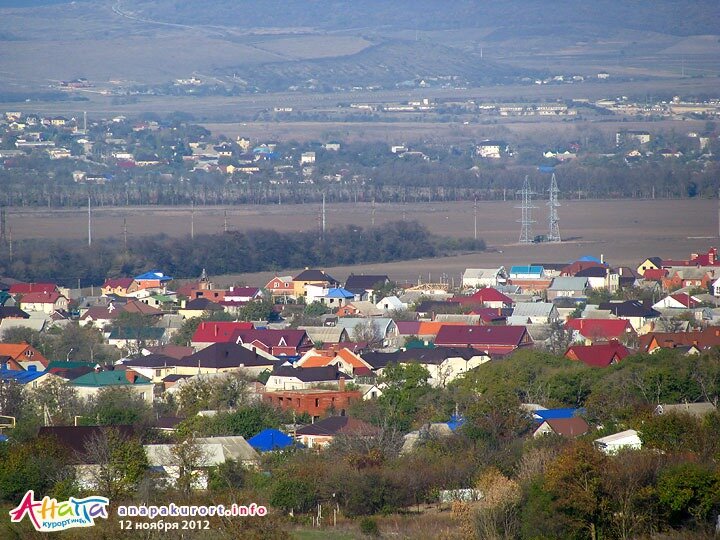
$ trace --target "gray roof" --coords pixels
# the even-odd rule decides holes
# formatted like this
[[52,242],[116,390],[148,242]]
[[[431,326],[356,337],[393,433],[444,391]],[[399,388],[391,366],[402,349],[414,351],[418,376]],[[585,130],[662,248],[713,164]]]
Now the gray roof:
[[320,326],[299,326],[298,330],[305,330],[309,338],[315,343],[319,342],[324,343],[338,343],[343,340],[345,329],[339,326],[334,327]]
[[701,402],[699,403],[664,404],[658,405],[655,410],[655,414],[676,413],[686,413],[695,416],[702,416],[714,412],[716,409],[715,405],[709,402]]
[[501,267],[491,268],[467,268],[463,274],[463,279],[493,279],[500,274],[505,275],[505,269],[502,265]]
[[22,327],[31,329],[39,332],[43,331],[47,322],[44,318],[13,319],[5,318],[0,321],[0,339],[5,331],[9,330],[9,329]]
[[359,318],[353,317],[340,317],[336,323],[336,327],[341,327],[346,329],[351,340],[352,339],[354,330],[356,327],[369,321],[374,325],[383,337],[387,334],[389,327],[394,323],[393,319],[385,317]]
[[466,324],[471,325],[476,325],[480,324],[481,316],[479,315],[446,314],[438,314],[435,318],[435,322],[457,322]]
[[554,304],[546,302],[520,302],[515,305],[512,315],[514,317],[549,317],[554,310],[557,311],[557,310]]
[[555,277],[548,289],[550,291],[584,291],[588,286],[588,279],[583,277]]

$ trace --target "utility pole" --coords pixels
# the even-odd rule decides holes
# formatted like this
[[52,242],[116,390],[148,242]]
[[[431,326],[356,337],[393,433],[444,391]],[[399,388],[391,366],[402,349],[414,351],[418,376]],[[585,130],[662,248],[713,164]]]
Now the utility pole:
[[126,218],[123,218],[123,230],[124,250],[126,254],[128,250],[127,233],[127,227]]
[[88,246],[92,246],[92,224],[91,203],[91,198],[89,194],[88,197]]
[[477,240],[477,197],[475,197],[473,209],[474,219],[474,239]]
[[0,243],[4,244],[7,240],[6,229],[6,209],[4,207],[0,207]]
[[324,241],[326,230],[326,197],[324,193],[323,192],[322,199],[322,213],[321,232],[322,238]]
[[373,197],[372,201],[371,220],[371,226],[375,226],[376,206],[375,198]]
[[228,221],[227,212],[225,209],[224,214],[224,220],[223,229],[224,233],[227,233],[228,231]]
[[194,200],[192,200],[191,203],[191,239],[194,239]]

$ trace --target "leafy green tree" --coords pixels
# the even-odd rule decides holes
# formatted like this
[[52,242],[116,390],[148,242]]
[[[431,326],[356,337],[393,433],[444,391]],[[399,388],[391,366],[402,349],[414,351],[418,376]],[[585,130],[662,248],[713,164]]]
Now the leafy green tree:
[[408,431],[414,420],[415,415],[418,410],[421,399],[432,390],[428,382],[430,375],[426,368],[418,364],[397,364],[391,363],[386,366],[381,377],[378,378],[378,384],[384,384],[383,393],[378,400],[389,425],[394,427],[401,431]]
[[274,305],[270,300],[264,299],[262,300],[249,302],[240,309],[238,319],[245,321],[271,321],[274,317]]
[[26,395],[30,404],[34,409],[35,416],[43,417],[46,410],[52,420],[54,425],[72,424],[74,415],[78,413],[81,404],[76,389],[63,379],[57,378],[53,378],[48,381],[37,388],[26,388]]
[[57,480],[57,476],[67,465],[69,456],[53,439],[35,438],[23,443],[5,443],[0,446],[0,500],[16,503],[27,490],[32,489],[39,493],[50,493]]
[[717,471],[696,463],[682,463],[663,470],[658,481],[658,498],[663,508],[668,514],[670,524],[674,526],[682,525],[691,519],[700,524],[714,516],[720,508],[720,476]]
[[82,421],[86,423],[102,425],[138,425],[145,426],[150,424],[152,413],[151,408],[143,398],[128,388],[116,387],[110,387],[99,390],[96,396],[88,399]]
[[315,301],[305,307],[304,314],[307,317],[312,317],[310,318],[319,317],[325,314],[329,313],[331,311],[323,302]]

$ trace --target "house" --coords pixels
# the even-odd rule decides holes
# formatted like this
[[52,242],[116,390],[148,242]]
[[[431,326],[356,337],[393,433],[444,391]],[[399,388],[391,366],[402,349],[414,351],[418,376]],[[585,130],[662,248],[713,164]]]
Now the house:
[[469,268],[464,271],[462,278],[462,283],[463,287],[475,288],[486,287],[494,287],[499,285],[503,285],[507,282],[508,276],[504,266],[496,268]]
[[371,298],[374,290],[389,283],[390,281],[387,275],[359,275],[351,274],[347,279],[344,288],[355,295],[355,300],[364,300],[375,301],[375,299]]
[[166,275],[158,270],[153,270],[134,277],[134,281],[136,282],[138,290],[153,288],[159,288],[164,289],[168,282],[172,281],[172,277]]
[[335,313],[339,317],[372,317],[384,315],[384,311],[376,307],[376,305],[368,301],[361,301],[355,300],[339,308]]
[[336,280],[321,270],[305,268],[305,270],[292,279],[293,288],[293,295],[297,298],[306,296],[305,285],[314,285],[326,288],[335,287],[339,287],[340,283]]
[[264,288],[271,293],[272,298],[283,297],[294,297],[295,293],[295,290],[292,276],[276,276],[267,283]]
[[315,344],[334,344],[349,341],[349,337],[344,327],[310,326],[299,326],[297,330],[304,330],[307,334],[310,340]]
[[284,364],[286,365],[276,365],[271,373],[266,385],[266,391],[273,392],[271,391],[309,389],[321,385],[326,385],[340,388],[340,380],[351,379],[352,377],[341,371],[335,366],[311,367],[305,368]]
[[248,302],[262,299],[265,296],[261,289],[254,287],[238,287],[232,286],[226,291],[224,291],[224,300],[232,302]]
[[439,347],[473,348],[491,355],[502,355],[507,354],[519,348],[532,345],[532,340],[525,326],[465,326],[443,325],[439,331],[435,340],[435,345]]
[[248,322],[214,321],[201,321],[191,339],[192,346],[197,350],[202,349],[214,343],[229,342],[233,339],[236,332],[240,330],[251,330],[254,328],[252,323]]
[[543,421],[533,434],[535,438],[552,434],[562,436],[568,438],[577,438],[589,432],[590,428],[586,421],[580,417],[577,416],[569,418],[564,418],[548,419]]
[[586,268],[577,272],[574,277],[587,279],[588,287],[592,289],[599,289],[604,288],[613,293],[616,292],[620,285],[620,274],[612,271],[609,267],[596,266],[594,267]]
[[509,146],[506,142],[494,140],[484,140],[476,145],[476,153],[479,157],[489,159],[500,159],[502,155],[509,152]]
[[152,404],[153,400],[153,391],[154,385],[150,379],[142,376],[130,369],[126,370],[98,371],[93,371],[72,380],[70,383],[76,390],[79,398],[85,398],[97,395],[100,390],[106,388],[127,388],[147,402],[148,404]]
[[483,306],[490,308],[503,308],[512,306],[513,302],[511,298],[492,287],[484,287],[477,291],[473,294],[468,296],[456,296],[451,299],[451,301],[462,305],[465,304]]
[[639,350],[644,352],[653,353],[661,349],[670,349],[690,347],[695,347],[699,350],[703,350],[714,347],[720,346],[720,327],[709,327],[700,331],[678,332],[650,332],[644,335],[639,338],[640,344]]
[[368,341],[368,333],[374,339],[383,347],[396,346],[399,333],[397,325],[393,319],[386,317],[358,318],[354,317],[343,317],[338,319],[335,325],[345,328],[351,340],[356,341]]
[[642,442],[637,431],[630,429],[596,439],[593,442],[596,448],[600,451],[608,455],[613,455],[623,450],[639,450],[642,446]]
[[0,358],[6,369],[14,370],[25,371],[33,367],[38,371],[42,371],[47,368],[49,361],[43,354],[30,344],[23,342],[21,343],[0,343]]
[[258,350],[265,352],[276,357],[289,356],[298,356],[303,354],[312,348],[313,343],[305,331],[297,329],[285,329],[281,330],[267,329],[240,329],[233,332],[232,341],[253,351]]
[[688,414],[693,416],[700,417],[716,412],[717,410],[716,406],[712,403],[708,402],[699,402],[697,403],[665,404],[661,404],[656,407],[654,411],[654,415],[659,415],[671,413],[674,414]]
[[142,355],[137,358],[125,360],[121,363],[125,368],[129,368],[156,384],[162,383],[165,378],[169,375],[175,374],[177,369],[175,365],[178,359],[164,355],[158,354],[150,354],[148,355]]
[[560,298],[567,298],[582,299],[586,298],[586,292],[589,287],[589,282],[587,277],[557,277],[552,280],[551,286],[547,288],[547,298],[551,301]]
[[108,336],[108,343],[111,345],[121,349],[126,349],[132,351],[136,351],[145,346],[156,346],[165,343],[165,328],[146,326],[141,327],[121,327],[113,328]]
[[324,296],[320,297],[321,303],[333,309],[345,305],[354,299],[355,295],[351,292],[341,287],[337,287],[333,288],[330,288],[324,291]]
[[700,307],[701,303],[699,299],[694,296],[692,296],[688,293],[675,293],[667,296],[654,304],[653,304],[652,308],[657,310],[662,309],[692,309]]
[[338,390],[314,389],[308,389],[264,392],[263,402],[284,410],[290,410],[300,414],[308,414],[315,423],[330,412],[345,416],[347,410],[353,402],[362,400],[362,394],[360,390],[345,391],[343,384]]
[[533,280],[535,279],[539,280],[545,278],[544,268],[542,266],[524,265],[526,266],[519,265],[511,267],[508,277],[510,281],[517,280]]
[[209,374],[240,371],[254,377],[265,371],[271,371],[277,364],[277,360],[269,355],[258,353],[233,342],[218,342],[210,345],[192,354],[174,362],[175,369],[174,373],[184,375]]
[[555,304],[548,302],[520,302],[516,303],[511,316],[508,320],[508,324],[515,324],[519,325],[532,324],[551,324],[559,321],[559,313]]
[[468,348],[435,347],[431,348],[408,349],[399,352],[395,361],[399,364],[418,364],[427,370],[430,375],[429,384],[436,387],[443,387],[469,371],[491,360],[489,355],[480,353],[476,349]]
[[25,295],[31,293],[48,293],[59,292],[57,286],[52,283],[31,283],[15,282],[10,285],[8,292],[11,296],[15,297],[19,295]]
[[122,311],[122,307],[116,307],[114,303],[110,302],[107,306],[93,306],[86,310],[79,320],[85,326],[89,325],[102,330],[111,324],[118,316]]
[[639,264],[637,268],[637,273],[641,276],[645,277],[645,272],[648,270],[653,270],[657,271],[662,269],[662,259],[659,257],[649,257]]
[[408,309],[408,304],[403,302],[396,296],[392,295],[393,296],[388,296],[382,299],[376,303],[376,307],[386,313],[394,311],[403,311]]
[[618,318],[624,319],[629,321],[635,330],[639,333],[643,330],[646,324],[660,316],[660,313],[655,309],[644,306],[640,301],[634,300],[619,302],[607,302],[599,304],[598,309],[608,311]]
[[689,287],[693,288],[698,287],[708,290],[711,284],[715,281],[714,277],[717,269],[713,267],[712,268],[704,267],[689,267],[683,268],[669,267],[667,276],[661,280],[662,285],[665,290],[672,290],[678,288],[682,288]]
[[101,287],[101,291],[104,296],[114,295],[118,296],[125,297],[132,293],[136,292],[138,289],[138,285],[133,278],[125,277],[119,278],[108,278]]
[[621,146],[624,144],[631,143],[646,144],[650,142],[651,138],[651,134],[646,131],[630,130],[625,131],[616,132],[616,145]]
[[0,305],[0,321],[5,320],[9,320],[16,319],[20,320],[29,319],[30,315],[16,306],[10,306]]
[[573,345],[568,348],[564,355],[568,359],[576,361],[580,361],[589,366],[594,367],[607,367],[618,363],[630,354],[630,351],[623,345],[617,342],[588,345]]
[[[196,438],[189,442],[183,442],[178,444],[192,444],[199,457],[196,464],[192,465],[193,469],[190,473],[192,478],[191,484],[193,489],[204,490],[208,488],[208,468],[216,467],[228,461],[236,462],[247,468],[253,468],[259,464],[260,458],[258,454],[242,436],[229,436],[227,437],[218,437]],[[181,474],[188,474],[188,471],[182,471],[186,464],[181,463],[173,445],[165,444],[144,445],[144,447],[150,467],[160,478],[161,483],[168,487],[175,486]]]
[[22,295],[19,303],[21,309],[27,312],[39,312],[51,315],[57,311],[67,311],[68,307],[68,298],[57,292],[50,292],[44,291],[42,292],[31,292]]
[[607,342],[613,340],[633,341],[637,338],[637,334],[629,321],[622,319],[589,319],[578,318],[574,319],[569,319],[565,324],[566,328],[573,331],[573,342],[584,341],[587,346],[596,342]]
[[198,298],[188,301],[183,301],[183,305],[178,310],[178,314],[182,316],[185,319],[198,318],[202,318],[206,313],[219,312],[225,311],[225,308],[221,305],[206,298]]
[[297,429],[295,436],[298,441],[309,448],[321,448],[330,444],[335,437],[341,435],[363,437],[371,437],[379,434],[379,429],[361,420],[345,416],[333,416],[304,427]]

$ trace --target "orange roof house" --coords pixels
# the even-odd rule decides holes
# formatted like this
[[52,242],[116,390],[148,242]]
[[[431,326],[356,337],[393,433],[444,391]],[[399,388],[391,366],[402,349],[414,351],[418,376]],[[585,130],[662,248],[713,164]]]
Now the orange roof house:
[[23,371],[30,365],[42,364],[43,368],[47,368],[49,361],[33,346],[23,342],[18,344],[12,343],[0,343],[0,357],[7,357],[6,363],[8,369]]

